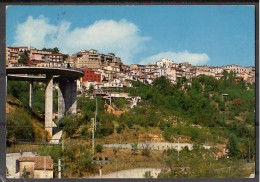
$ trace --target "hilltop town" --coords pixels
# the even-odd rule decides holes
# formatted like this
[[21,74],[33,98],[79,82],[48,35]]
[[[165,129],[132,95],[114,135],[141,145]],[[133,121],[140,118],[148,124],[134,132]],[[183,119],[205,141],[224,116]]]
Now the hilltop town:
[[12,67],[24,65],[39,67],[52,67],[75,68],[82,69],[84,72],[84,76],[77,83],[78,90],[84,90],[89,89],[90,85],[94,85],[94,89],[108,88],[132,87],[130,80],[140,81],[145,84],[150,84],[157,78],[163,76],[167,78],[173,85],[177,84],[178,80],[183,77],[189,80],[192,80],[200,75],[212,76],[218,80],[222,78],[224,71],[236,73],[234,79],[237,81],[241,80],[247,83],[255,83],[255,66],[243,67],[235,64],[218,67],[219,66],[196,66],[189,64],[188,60],[182,63],[175,63],[174,60],[170,60],[166,58],[162,58],[161,60],[153,60],[157,62],[154,64],[143,65],[135,64],[128,65],[124,64],[122,60],[113,53],[108,53],[107,55],[100,53],[96,50],[82,50],[72,55],[64,54],[60,53],[58,48],[50,49],[45,48],[41,50],[31,47],[6,47],[6,67]]

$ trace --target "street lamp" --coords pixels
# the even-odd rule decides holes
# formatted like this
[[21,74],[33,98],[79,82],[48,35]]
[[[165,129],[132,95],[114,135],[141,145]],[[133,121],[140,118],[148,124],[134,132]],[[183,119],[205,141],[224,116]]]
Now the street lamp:
[[100,180],[102,177],[102,172],[103,164],[107,164],[110,163],[108,159],[108,156],[105,156],[105,160],[101,159],[103,158],[101,157],[100,156],[98,161],[97,159],[94,155],[93,160],[92,164],[93,163],[99,164],[100,170]]

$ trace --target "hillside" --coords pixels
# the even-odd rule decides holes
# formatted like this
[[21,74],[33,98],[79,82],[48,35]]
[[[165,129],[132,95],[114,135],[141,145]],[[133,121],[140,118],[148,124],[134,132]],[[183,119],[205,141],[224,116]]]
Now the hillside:
[[8,94],[7,99],[6,107],[6,111],[7,139],[7,147],[12,147],[11,143],[16,142],[22,141],[25,142],[42,142],[46,141],[47,137],[47,133],[44,129],[44,118],[37,113],[24,106],[21,101],[11,95]]
[[[222,80],[217,80],[212,77],[201,76],[191,81],[182,78],[177,85],[171,85],[167,79],[163,77],[156,79],[153,85],[146,85],[140,82],[133,82],[134,88],[122,88],[120,92],[127,92],[134,96],[139,95],[142,99],[134,109],[127,109],[127,102],[121,99],[113,99],[112,106],[108,106],[100,97],[98,101],[97,128],[95,132],[95,148],[101,144],[116,144],[123,143],[132,145],[132,149],[103,148],[100,152],[95,149],[95,155],[100,156],[109,155],[111,164],[104,166],[104,173],[114,172],[115,168],[122,170],[143,167],[158,167],[166,170],[158,176],[163,178],[176,177],[245,177],[251,174],[255,167],[239,169],[235,166],[242,166],[255,160],[255,85],[247,85],[243,82],[235,82],[230,74]],[[35,148],[40,155],[51,155],[55,163],[60,156],[67,166],[64,175],[70,178],[91,176],[98,173],[98,166],[92,164],[92,125],[91,118],[95,117],[96,101],[84,96],[78,98],[78,115],[65,117],[60,124],[65,134],[65,150],[61,151],[61,146],[43,146]],[[24,106],[19,100],[26,100],[21,93],[18,100],[8,95],[7,118],[9,125],[44,126],[40,115]],[[134,144],[142,142],[177,142],[186,143],[194,145],[191,151],[186,148],[179,153],[173,149],[165,149],[161,151],[153,151],[148,148],[142,150],[134,148]],[[18,128],[14,130],[8,129],[8,140],[14,140],[19,136],[31,140],[31,148],[36,141],[45,139],[43,128],[24,128],[21,132]],[[222,155],[220,160],[216,160],[216,155],[221,149],[217,146],[225,146],[228,152]],[[231,169],[228,173],[224,170],[215,171],[215,169],[224,169],[228,167]],[[204,149],[203,145],[212,146],[210,150]],[[20,145],[20,148],[25,148],[29,145]],[[180,158],[176,163],[178,154]]]

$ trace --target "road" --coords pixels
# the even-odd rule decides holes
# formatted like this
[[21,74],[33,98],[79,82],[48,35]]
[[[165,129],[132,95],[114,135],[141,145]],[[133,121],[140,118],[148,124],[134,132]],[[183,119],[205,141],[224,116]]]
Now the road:
[[[117,172],[107,173],[109,174],[104,174],[103,173],[102,178],[145,178],[144,175],[146,171],[151,171],[151,176],[152,174],[153,178],[157,178],[158,174],[162,171],[161,170],[160,168],[134,168],[136,169],[122,170]],[[88,177],[91,178],[98,178],[101,176],[97,175],[96,176]]]
[[[137,148],[142,150],[143,149],[148,147],[151,150],[159,150],[174,149],[178,151],[182,150],[186,145],[190,151],[191,150],[193,149],[193,144],[187,143],[179,143],[179,147],[178,148],[178,143],[160,142],[148,142],[146,143],[138,143]],[[105,144],[102,146],[109,148],[119,148],[132,149],[132,148],[131,144],[123,144],[115,143],[113,144]],[[205,145],[203,145],[204,148],[209,149],[210,147],[211,146]]]

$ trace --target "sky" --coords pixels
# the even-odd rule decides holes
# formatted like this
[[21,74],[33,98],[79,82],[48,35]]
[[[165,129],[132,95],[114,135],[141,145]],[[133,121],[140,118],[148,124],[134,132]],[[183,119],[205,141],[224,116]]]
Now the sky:
[[112,53],[121,58],[124,63],[128,65],[133,64],[147,64],[154,63],[163,58],[170,59],[177,63],[188,61],[193,65],[198,65],[221,66],[233,64],[244,66],[255,66],[255,7],[244,5],[161,5],[114,5],[50,6],[8,6],[6,12],[6,46],[29,46],[36,47],[37,49],[58,47],[60,52],[72,55],[82,50],[87,50],[94,49],[103,54]]

